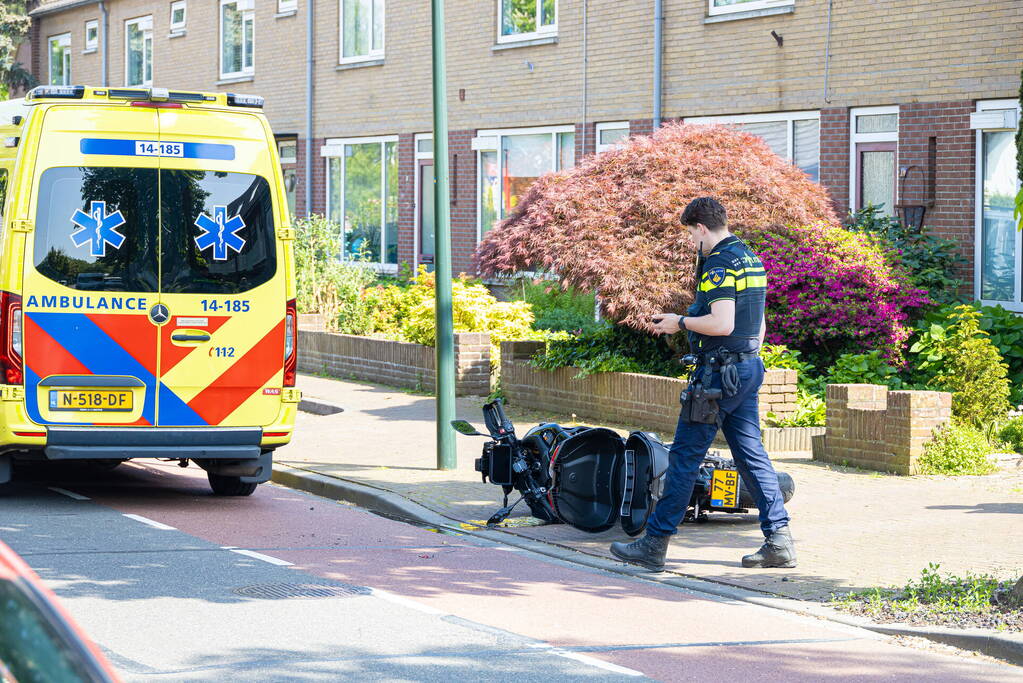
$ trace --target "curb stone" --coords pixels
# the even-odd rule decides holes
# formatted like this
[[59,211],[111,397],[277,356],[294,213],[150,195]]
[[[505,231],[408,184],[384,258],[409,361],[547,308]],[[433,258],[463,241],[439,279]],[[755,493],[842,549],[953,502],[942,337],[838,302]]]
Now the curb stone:
[[302,398],[297,406],[300,411],[322,416],[326,416],[344,412],[344,408],[329,402],[317,399],[309,398]]
[[889,636],[908,636],[922,638],[995,657],[1023,667],[1023,635],[1004,635],[973,629],[928,628],[896,624],[879,624],[862,617],[843,614],[820,603],[792,599],[671,572],[655,573],[558,544],[540,541],[516,534],[513,529],[480,529],[470,531],[453,525],[461,522],[444,516],[398,494],[366,484],[309,471],[302,468],[275,462],[273,466],[272,482],[334,500],[345,501],[381,514],[470,535],[588,567],[713,596],[719,599],[742,602],[772,609],[779,609]]

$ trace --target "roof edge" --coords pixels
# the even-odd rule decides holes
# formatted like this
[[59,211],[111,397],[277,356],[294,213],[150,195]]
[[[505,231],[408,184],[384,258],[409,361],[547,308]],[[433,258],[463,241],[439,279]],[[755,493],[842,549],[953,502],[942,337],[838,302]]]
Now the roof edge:
[[56,13],[86,5],[98,4],[104,0],[73,0],[72,2],[62,3],[58,2],[42,5],[28,12],[28,16],[33,18]]

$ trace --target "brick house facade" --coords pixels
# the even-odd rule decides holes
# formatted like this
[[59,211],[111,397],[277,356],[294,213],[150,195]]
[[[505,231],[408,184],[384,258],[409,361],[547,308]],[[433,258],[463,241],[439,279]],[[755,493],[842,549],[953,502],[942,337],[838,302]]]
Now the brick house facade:
[[[1023,3],[1011,0],[976,3],[954,0],[834,2],[830,0],[664,0],[663,120],[728,121],[763,135],[773,148],[821,180],[842,215],[866,201],[925,206],[925,225],[956,242],[968,265],[961,276],[976,296],[1023,311],[1023,270],[1020,237],[1007,231],[1002,197],[1017,184],[1004,161],[1015,154],[1005,146],[1019,118],[1017,97],[1023,60]],[[341,9],[373,6],[367,0],[188,0],[185,27],[171,30],[173,2],[107,0],[105,22],[98,1],[45,0],[34,8],[31,39],[20,57],[44,83],[51,79],[54,36],[70,36],[70,82],[103,84],[103,51],[107,51],[107,84],[125,84],[129,51],[125,36],[131,21],[151,15],[152,82],[164,87],[235,91],[265,95],[267,116],[282,139],[297,139],[295,208],[298,215],[338,210],[354,179],[336,154],[372,159],[388,153],[387,140],[396,140],[396,169],[383,169],[382,194],[377,256],[384,270],[421,261],[420,186],[430,154],[421,137],[431,132],[430,3],[414,0],[385,0],[382,32],[348,45]],[[447,0],[452,242],[455,270],[471,270],[474,246],[496,212],[513,203],[537,167],[550,171],[596,151],[604,138],[651,133],[653,110],[653,4],[636,0],[557,0],[555,17],[536,16],[532,32],[502,30],[502,0]],[[224,5],[251,15],[253,56],[245,74],[222,72]],[[306,19],[314,11],[312,102],[306,98]],[[96,50],[83,49],[90,20],[101,25]],[[313,109],[313,140],[305,140],[307,106]],[[980,121],[979,110],[1006,113]],[[311,178],[305,178],[305,156],[311,156]],[[312,189],[312,205],[305,206],[306,184]]]

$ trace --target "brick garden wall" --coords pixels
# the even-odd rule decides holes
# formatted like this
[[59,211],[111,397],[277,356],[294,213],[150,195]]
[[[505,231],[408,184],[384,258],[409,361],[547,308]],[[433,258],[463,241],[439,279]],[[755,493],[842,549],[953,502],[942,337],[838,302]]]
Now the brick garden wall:
[[[630,424],[663,432],[670,438],[674,433],[679,413],[679,395],[687,382],[679,379],[631,373],[599,373],[575,380],[578,369],[566,368],[550,371],[533,368],[527,361],[542,345],[538,342],[501,342],[501,385],[507,401],[513,406],[564,414],[573,414],[586,419]],[[796,372],[792,370],[769,370],[760,393],[760,408],[762,417],[770,410],[781,416],[791,415],[795,410]]]
[[[435,349],[418,344],[311,330],[303,324],[299,334],[298,368],[300,372],[325,374],[341,378],[349,378],[426,391],[434,391],[436,378]],[[472,333],[455,333],[456,395],[488,395],[490,391],[490,339],[488,334]]]
[[857,384],[828,385],[826,395],[827,426],[825,435],[813,438],[813,456],[815,460],[907,475],[918,473],[918,459],[936,427],[947,424],[951,417],[951,394],[946,392],[916,391],[890,391],[884,386]]

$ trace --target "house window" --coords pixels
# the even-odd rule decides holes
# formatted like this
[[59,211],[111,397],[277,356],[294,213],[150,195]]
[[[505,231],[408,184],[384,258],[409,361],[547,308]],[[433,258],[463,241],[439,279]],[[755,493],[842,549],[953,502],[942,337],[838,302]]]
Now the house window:
[[552,128],[516,129],[501,131],[479,131],[472,147],[478,151],[479,187],[478,191],[479,211],[479,237],[485,234],[500,220],[510,215],[533,182],[545,173],[575,166],[575,135],[573,125]]
[[320,153],[327,158],[327,212],[329,219],[341,226],[343,237],[343,259],[353,261],[361,261],[385,266],[397,263],[398,189],[398,136],[329,140]]
[[384,0],[341,0],[340,44],[341,48],[340,63],[348,63],[378,59],[384,57]]
[[221,78],[229,78],[246,76],[254,74],[254,0],[221,0],[220,9]]
[[130,20],[125,22],[125,70],[126,76],[125,85],[130,86],[152,86],[152,16]]
[[170,3],[170,33],[179,33],[185,31],[186,27],[186,2],[182,0]]
[[500,22],[498,38],[498,42],[509,42],[553,35],[557,34],[557,0],[498,0],[500,7]]
[[629,137],[629,123],[627,122],[607,123],[600,123],[596,124],[596,152],[598,153],[609,150],[621,145]]
[[296,12],[298,7],[298,0],[278,0],[278,14]]
[[[999,304],[1008,309],[1023,312],[1023,233],[1016,229],[1014,217],[1014,199],[1020,187],[1016,163],[1017,155],[1015,140],[1016,130],[1019,126],[1019,106],[1015,100],[978,102],[977,112],[1005,113],[1009,116],[996,116],[999,122],[987,121],[976,127],[977,192],[976,199],[976,252],[975,285],[978,297],[984,304]],[[1015,123],[1016,128],[1006,127]]]
[[98,46],[98,20],[85,21],[85,52],[91,52],[97,50]]
[[782,6],[790,6],[794,5],[794,0],[708,0],[709,4],[708,12],[710,16],[772,8]]
[[50,84],[57,85],[70,85],[71,81],[71,33],[67,33],[53,36],[48,39],[49,49],[49,64]]
[[283,140],[278,143],[279,156],[281,164],[294,164],[297,160],[297,140]]
[[802,111],[752,115],[697,117],[685,119],[687,123],[709,124],[714,123],[731,125],[745,132],[761,137],[768,146],[780,157],[792,163],[810,176],[815,182],[819,180],[819,111]]
[[897,188],[898,107],[855,108],[851,111],[850,136],[850,209],[857,210],[869,206],[878,207],[884,215],[896,216]]

